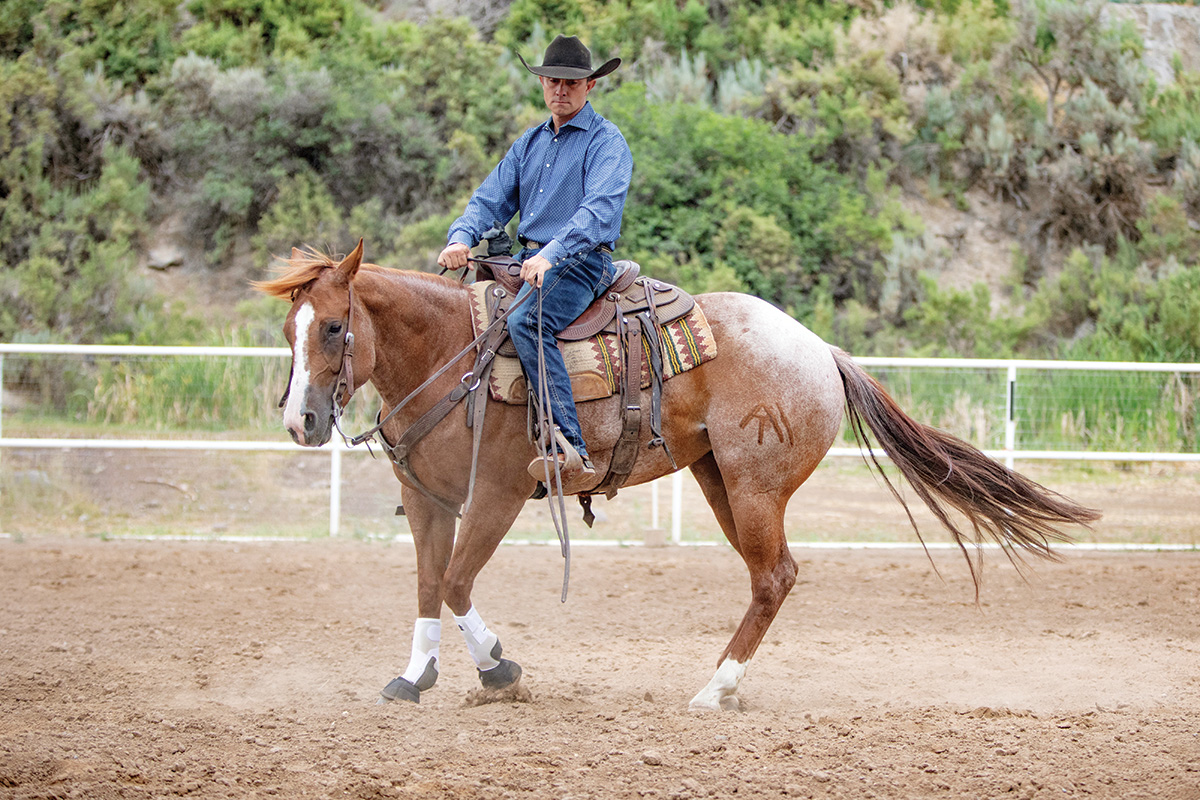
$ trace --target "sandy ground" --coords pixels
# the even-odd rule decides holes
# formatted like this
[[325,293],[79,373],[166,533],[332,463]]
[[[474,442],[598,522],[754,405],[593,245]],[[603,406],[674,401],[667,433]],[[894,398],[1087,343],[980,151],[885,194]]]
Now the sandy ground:
[[741,685],[741,712],[694,713],[685,704],[707,680],[749,597],[744,568],[730,548],[575,548],[569,601],[559,603],[562,560],[553,546],[503,546],[479,580],[474,598],[511,657],[522,664],[530,700],[475,704],[477,678],[448,616],[440,682],[419,704],[375,704],[377,693],[406,663],[415,604],[412,546],[360,540],[261,543],[105,541],[79,537],[29,536],[0,542],[0,798],[288,797],[413,798],[985,797],[1200,798],[1200,553],[1067,553],[1063,564],[1040,564],[1027,584],[1000,558],[990,558],[979,605],[965,567],[953,552],[934,551],[941,580],[920,551],[796,551],[802,575]]

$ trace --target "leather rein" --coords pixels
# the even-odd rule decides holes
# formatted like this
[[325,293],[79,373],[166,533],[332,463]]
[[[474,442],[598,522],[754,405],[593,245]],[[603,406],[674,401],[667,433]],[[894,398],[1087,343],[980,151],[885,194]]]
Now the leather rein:
[[[408,455],[412,448],[441,422],[460,401],[481,388],[482,378],[498,352],[500,335],[509,315],[533,294],[527,294],[499,315],[472,341],[383,416],[378,417],[375,426],[351,438],[341,429],[340,418],[354,391],[353,370],[354,338],[352,331],[354,316],[354,299],[352,286],[348,284],[349,312],[341,362],[333,391],[333,424],[348,446],[353,447],[373,440],[377,441],[393,463],[415,488],[445,510],[462,517],[459,506],[433,493],[416,476],[408,463]],[[478,355],[472,368],[463,374],[453,389],[405,430],[396,444],[389,444],[381,429],[403,408],[485,340],[489,345]],[[480,437],[482,428],[481,424],[475,426],[475,437]],[[488,263],[486,259],[471,257],[470,261]],[[486,397],[476,405],[486,406]],[[286,391],[280,405],[287,401]],[[471,497],[469,493],[467,503],[469,508]]]

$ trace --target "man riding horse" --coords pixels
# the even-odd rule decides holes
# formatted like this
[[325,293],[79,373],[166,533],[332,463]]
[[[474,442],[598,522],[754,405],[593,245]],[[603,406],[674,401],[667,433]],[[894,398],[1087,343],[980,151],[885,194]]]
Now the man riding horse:
[[[558,458],[563,492],[568,495],[591,487],[597,480],[579,424],[568,374],[556,337],[613,284],[612,251],[619,237],[623,210],[632,174],[632,155],[617,126],[596,113],[587,99],[598,78],[613,72],[621,62],[615,57],[593,71],[590,52],[577,37],[558,36],[546,49],[542,66],[529,66],[520,56],[523,65],[540,80],[551,119],[524,132],[472,196],[463,215],[449,227],[448,244],[438,257],[438,264],[449,271],[467,267],[470,250],[498,220],[504,225],[518,213],[522,288],[517,300],[540,288],[542,303],[524,302],[508,320],[509,331],[532,390],[537,397],[548,395],[552,419],[581,458],[579,464],[551,446],[550,452]],[[529,463],[529,474],[542,481],[548,470],[540,457]],[[540,383],[539,337],[544,356],[545,387]]]
[[[718,660],[717,670],[689,704],[698,710],[731,707],[747,667],[797,579],[799,567],[790,552],[783,521],[788,502],[834,444],[844,418],[859,442],[869,442],[868,430],[967,557],[973,578],[979,574],[966,546],[992,540],[1014,561],[1021,551],[1051,558],[1060,523],[1089,524],[1100,515],[1029,481],[962,440],[912,419],[848,354],[827,344],[789,315],[757,297],[725,292],[697,296],[714,347],[722,354],[674,376],[657,397],[653,383],[640,387],[641,368],[624,370],[629,391],[582,405],[577,419],[566,370],[553,338],[615,280],[610,248],[617,237],[632,170],[630,153],[617,129],[592,111],[586,100],[596,78],[615,69],[616,59],[593,71],[588,50],[575,39],[558,37],[537,69],[552,118],[523,135],[472,198],[439,259],[445,268],[464,268],[470,250],[495,223],[521,212],[523,294],[541,290],[542,340],[537,339],[538,303],[508,320],[530,383],[538,381],[536,350],[546,350],[550,404],[564,434],[562,450],[588,454],[581,431],[587,431],[599,466],[610,473],[627,431],[611,422],[629,400],[658,406],[663,429],[633,427],[640,456],[627,465],[623,486],[648,482],[682,467],[690,469],[731,546],[747,565],[752,600]],[[497,402],[486,426],[474,426],[461,405],[474,374],[447,371],[475,347],[470,288],[442,277],[364,264],[362,242],[344,259],[295,249],[280,276],[255,286],[292,304],[283,328],[294,357],[282,422],[298,444],[316,447],[328,442],[341,407],[369,380],[381,398],[380,443],[392,459],[417,551],[417,612],[408,667],[382,690],[383,699],[415,702],[437,682],[443,608],[451,610],[486,689],[511,688],[522,676],[474,605],[474,582],[517,518],[548,465],[536,458],[522,471],[534,450],[525,440],[528,420],[525,408]],[[564,494],[595,489],[596,476],[565,469]],[[491,467],[477,476],[471,468],[473,451]],[[425,387],[444,398],[423,410]],[[671,448],[651,447],[655,439],[670,440]],[[891,487],[872,450],[871,462]],[[655,288],[646,295],[653,313]]]

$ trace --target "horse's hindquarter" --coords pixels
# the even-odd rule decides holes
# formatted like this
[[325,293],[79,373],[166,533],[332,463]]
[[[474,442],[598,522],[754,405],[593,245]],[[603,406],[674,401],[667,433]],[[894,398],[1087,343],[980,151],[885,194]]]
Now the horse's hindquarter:
[[799,485],[819,463],[837,434],[845,401],[841,379],[828,345],[801,324],[763,300],[744,294],[716,293],[697,297],[717,342],[717,358],[666,383],[664,394],[664,417],[671,420],[692,417],[701,429],[723,473],[737,472],[758,480]]

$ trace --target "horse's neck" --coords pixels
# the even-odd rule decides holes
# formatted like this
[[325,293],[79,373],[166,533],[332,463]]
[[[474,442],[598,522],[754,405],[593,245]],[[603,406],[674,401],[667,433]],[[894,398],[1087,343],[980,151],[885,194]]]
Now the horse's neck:
[[[423,274],[394,271],[362,272],[355,281],[355,288],[370,316],[374,333],[375,363],[371,380],[385,401],[391,404],[398,402],[461,351],[472,339],[466,288],[460,285]],[[464,372],[471,366],[468,362],[458,373]]]

